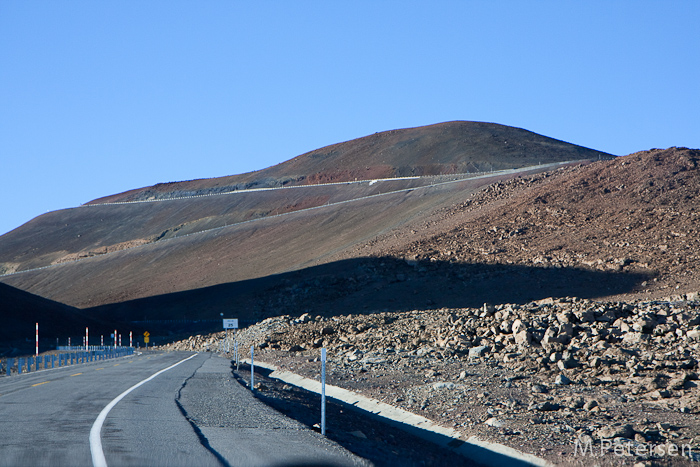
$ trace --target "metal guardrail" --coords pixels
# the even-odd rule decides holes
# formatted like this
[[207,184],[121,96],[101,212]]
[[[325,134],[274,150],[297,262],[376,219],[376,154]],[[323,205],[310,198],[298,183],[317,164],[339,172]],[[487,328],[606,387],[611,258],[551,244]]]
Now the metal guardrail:
[[52,354],[48,354],[40,356],[23,357],[13,358],[10,357],[0,360],[0,375],[10,376],[14,374],[19,374],[68,366],[78,364],[112,359],[134,354],[135,349],[132,347],[103,348],[100,350],[89,350],[87,351],[72,347],[75,350],[64,353]]

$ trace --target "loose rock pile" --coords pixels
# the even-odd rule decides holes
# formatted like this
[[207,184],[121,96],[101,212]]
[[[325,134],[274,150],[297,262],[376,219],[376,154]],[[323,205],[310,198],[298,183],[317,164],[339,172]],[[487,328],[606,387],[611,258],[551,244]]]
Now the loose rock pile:
[[[700,302],[696,293],[677,301],[600,302],[576,298],[547,299],[522,305],[485,305],[479,309],[447,309],[324,317],[306,314],[296,318],[285,316],[270,318],[237,333],[240,349],[254,345],[262,360],[274,362],[309,377],[317,377],[319,348],[327,348],[330,383],[352,389],[429,417],[442,424],[497,441],[525,442],[540,448],[535,454],[571,453],[574,439],[599,441],[608,438],[631,443],[690,443],[700,453],[700,441],[698,370],[700,359]],[[206,336],[198,336],[164,347],[173,350],[224,350],[224,332]]]

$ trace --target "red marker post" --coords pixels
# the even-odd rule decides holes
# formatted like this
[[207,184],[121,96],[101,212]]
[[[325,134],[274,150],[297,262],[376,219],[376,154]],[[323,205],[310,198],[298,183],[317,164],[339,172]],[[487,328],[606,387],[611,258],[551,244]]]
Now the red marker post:
[[36,325],[36,329],[35,348],[35,355],[38,356],[39,352],[39,325],[37,321]]
[[88,345],[89,334],[88,327],[86,327],[85,344],[85,351],[88,351]]

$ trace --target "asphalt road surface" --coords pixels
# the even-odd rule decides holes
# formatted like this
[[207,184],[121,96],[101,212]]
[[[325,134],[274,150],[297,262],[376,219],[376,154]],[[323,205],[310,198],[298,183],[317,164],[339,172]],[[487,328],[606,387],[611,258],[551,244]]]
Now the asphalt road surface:
[[[208,353],[196,354],[182,352],[153,353],[0,378],[0,466],[203,466],[272,465],[281,466],[304,465],[366,465],[364,461],[311,430],[273,410],[255,398],[231,377],[230,361]],[[150,380],[144,381],[166,368]]]

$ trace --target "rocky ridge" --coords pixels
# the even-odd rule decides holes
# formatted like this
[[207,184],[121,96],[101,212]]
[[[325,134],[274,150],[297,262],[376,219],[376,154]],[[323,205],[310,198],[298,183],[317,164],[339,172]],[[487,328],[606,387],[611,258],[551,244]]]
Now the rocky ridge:
[[671,148],[664,150],[651,150],[617,158],[493,184],[458,205],[438,211],[429,222],[414,231],[420,238],[405,235],[399,243],[389,235],[371,240],[364,249],[369,255],[401,257],[410,260],[425,260],[483,264],[520,265],[553,268],[575,268],[649,275],[650,279],[640,284],[634,295],[614,298],[654,298],[700,290],[700,273],[695,266],[700,257],[700,232],[697,227],[700,216],[700,149]]

